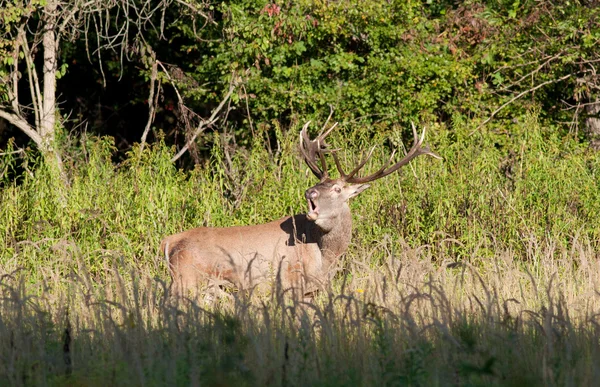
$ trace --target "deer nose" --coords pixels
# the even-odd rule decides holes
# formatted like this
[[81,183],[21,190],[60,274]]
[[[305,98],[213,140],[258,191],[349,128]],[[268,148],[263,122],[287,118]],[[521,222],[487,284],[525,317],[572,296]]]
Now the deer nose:
[[319,195],[319,193],[316,189],[312,188],[309,188],[305,193],[305,197],[310,200],[316,199]]

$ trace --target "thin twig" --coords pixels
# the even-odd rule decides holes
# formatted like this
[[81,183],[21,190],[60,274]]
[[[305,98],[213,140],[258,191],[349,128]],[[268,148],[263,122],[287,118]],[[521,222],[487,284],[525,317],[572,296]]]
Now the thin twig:
[[242,88],[244,92],[247,115],[251,131],[252,136],[254,137],[255,135],[252,121],[249,109],[248,99],[248,95],[245,87],[242,83]]
[[170,161],[173,162],[177,161],[188,149],[190,145],[194,142],[198,135],[203,131],[205,127],[211,126],[217,119],[217,115],[222,109],[225,104],[229,99],[231,95],[235,89],[235,86],[233,81],[234,77],[232,77],[232,81],[228,92],[221,102],[213,111],[213,112],[208,120],[201,120],[196,131],[190,140],[186,144]]
[[[504,70],[511,69],[515,69],[528,66],[539,62],[547,59],[552,56],[550,55],[546,55],[546,56],[527,62],[523,63],[519,63],[515,65],[505,65],[498,68],[494,71],[491,73],[494,74]],[[538,51],[538,47],[527,50],[526,52],[525,52],[513,58],[514,59],[520,58],[524,56],[533,52]]]
[[536,90],[548,84],[559,82],[564,80],[572,76],[574,74],[569,74],[559,78],[544,82],[530,89],[524,91],[512,98],[497,109],[482,123],[471,133],[471,135],[475,132],[479,130],[484,126],[490,121],[491,121],[494,116],[507,106],[516,100],[527,94]]
[[176,2],[189,8],[193,11],[202,16],[206,21],[210,21],[212,24],[217,25],[217,23],[207,14],[201,11],[197,8],[187,2],[180,0],[175,0]]
[[4,152],[0,153],[0,156],[2,156],[16,154],[25,153],[25,150],[21,148],[18,149],[14,151],[8,152]]
[[545,66],[552,61],[558,58],[562,55],[562,51],[547,59],[545,62],[540,65],[534,70],[522,76],[521,78],[502,88],[500,91],[505,91],[509,90],[512,86],[519,84],[525,79],[536,74],[537,73]]
[[600,103],[600,101],[591,102],[587,103],[578,103],[575,105],[573,105],[562,99],[561,98],[561,102],[562,102],[569,107],[561,109],[563,111],[568,111],[574,109],[578,109],[582,107],[599,105]]

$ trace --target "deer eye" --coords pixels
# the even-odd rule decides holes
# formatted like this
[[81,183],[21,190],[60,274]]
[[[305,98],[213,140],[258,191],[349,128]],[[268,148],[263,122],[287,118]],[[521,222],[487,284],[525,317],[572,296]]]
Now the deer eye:
[[334,187],[335,192],[339,194],[340,192],[341,194],[341,188],[337,186]]

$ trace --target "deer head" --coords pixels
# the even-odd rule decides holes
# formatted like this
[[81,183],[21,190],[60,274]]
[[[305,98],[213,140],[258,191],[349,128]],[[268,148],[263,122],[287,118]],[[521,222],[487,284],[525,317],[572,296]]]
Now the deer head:
[[[423,146],[425,131],[419,136],[413,123],[412,126],[414,138],[413,145],[403,158],[392,164],[396,151],[394,150],[387,162],[375,172],[367,176],[362,177],[358,175],[360,171],[366,164],[374,153],[375,146],[364,156],[359,164],[348,173],[344,172],[335,150],[330,149],[325,139],[338,124],[334,124],[328,129],[322,128],[321,132],[315,139],[311,140],[306,132],[310,121],[303,126],[300,135],[300,151],[307,165],[320,182],[306,191],[305,196],[308,206],[307,219],[314,222],[318,226],[325,230],[331,225],[331,220],[338,217],[341,212],[349,212],[348,200],[358,195],[370,186],[368,183],[384,177],[398,170],[415,158],[421,155],[428,155],[440,159],[439,155],[430,150],[428,146]],[[336,180],[329,177],[326,161],[326,153],[332,154],[339,176]]]

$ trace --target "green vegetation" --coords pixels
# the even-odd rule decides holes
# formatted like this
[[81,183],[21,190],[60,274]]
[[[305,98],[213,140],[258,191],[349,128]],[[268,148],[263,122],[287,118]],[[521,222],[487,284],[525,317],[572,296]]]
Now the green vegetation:
[[[594,63],[598,56],[597,42],[600,37],[599,8],[587,1],[443,1],[336,1],[306,0],[285,4],[274,2],[237,0],[223,3],[217,8],[222,19],[218,25],[206,27],[201,37],[217,39],[223,34],[227,37],[218,43],[199,44],[190,29],[180,28],[180,34],[193,41],[182,46],[182,50],[195,59],[186,62],[197,83],[210,81],[220,90],[226,90],[233,75],[243,72],[245,83],[231,101],[241,111],[249,113],[246,119],[264,121],[293,117],[327,117],[329,104],[336,108],[335,118],[347,126],[359,123],[401,123],[407,126],[413,120],[452,122],[457,117],[480,122],[492,114],[497,118],[490,124],[510,131],[512,118],[523,119],[529,110],[541,107],[540,114],[555,123],[564,122],[559,129],[576,129],[579,119],[587,117],[586,102],[595,101],[597,87]],[[182,82],[182,87],[198,100],[208,101],[221,97],[210,89],[189,87],[189,82]],[[518,103],[508,103],[522,93]]]
[[[597,65],[599,55],[600,21],[596,1],[502,0],[478,1],[321,1],[276,2],[236,0],[212,4],[198,1],[162,1],[149,9],[142,0],[108,2],[0,1],[0,371],[0,385],[200,385],[595,385],[600,378],[599,286],[600,244],[600,130]],[[408,146],[410,122],[427,129],[426,141],[444,160],[420,157],[401,171],[376,182],[351,203],[355,232],[341,272],[311,304],[292,299],[274,283],[270,292],[255,294],[228,290],[210,298],[176,300],[170,297],[166,265],[157,248],[163,236],[194,227],[257,224],[306,210],[302,192],[316,182],[297,154],[298,131],[308,119],[315,132],[330,114],[340,124],[329,140],[346,165],[354,165],[371,146],[378,145],[366,172],[379,168],[393,150]],[[44,100],[57,95],[56,125],[40,119]],[[47,47],[55,47],[57,65],[53,73],[43,70]],[[56,24],[63,27],[53,43],[42,43],[46,26]],[[196,133],[183,159],[172,159]],[[58,82],[52,93],[44,87],[48,76]],[[53,3],[61,12],[46,12]]]
[[[229,162],[225,145],[214,147],[209,162],[189,172],[177,171],[169,160],[173,151],[160,142],[141,152],[130,152],[127,159],[116,167],[110,160],[115,149],[110,138],[83,137],[69,145],[71,187],[67,189],[36,160],[2,157],[2,168],[24,168],[19,179],[2,183],[0,232],[3,296],[0,352],[5,360],[0,379],[11,384],[187,384],[195,380],[210,384],[415,384],[589,384],[595,377],[593,363],[599,359],[596,315],[600,302],[594,292],[600,279],[596,269],[599,231],[594,223],[600,209],[599,156],[577,141],[550,135],[531,113],[518,136],[468,136],[472,127],[460,122],[451,130],[438,126],[430,129],[428,141],[444,158],[443,162],[422,157],[404,171],[379,182],[353,202],[355,229],[353,243],[346,258],[347,273],[335,279],[329,294],[322,294],[313,306],[288,300],[274,288],[271,295],[250,297],[240,293],[213,303],[174,303],[168,297],[166,268],[156,249],[162,235],[205,224],[217,226],[257,223],[304,210],[302,191],[312,183],[296,153],[298,126],[277,133],[278,152],[269,153],[258,140],[248,152],[237,152]],[[341,147],[347,140],[341,132],[333,134],[333,143]],[[371,167],[379,165],[386,156],[378,154]],[[345,152],[349,162],[359,154]]]

